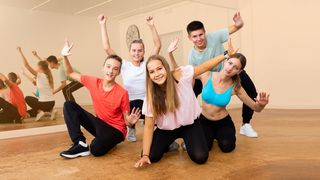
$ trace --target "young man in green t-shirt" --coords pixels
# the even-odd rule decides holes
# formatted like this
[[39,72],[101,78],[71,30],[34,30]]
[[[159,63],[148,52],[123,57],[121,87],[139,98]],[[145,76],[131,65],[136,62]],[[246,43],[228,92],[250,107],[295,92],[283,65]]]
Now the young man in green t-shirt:
[[[193,21],[188,24],[187,29],[189,39],[194,45],[190,51],[188,56],[189,64],[195,66],[204,62],[209,59],[224,53],[225,51],[223,43],[227,42],[230,35],[236,32],[243,27],[244,24],[239,12],[236,12],[233,18],[234,23],[235,24],[227,28],[221,29],[210,33],[206,33],[204,26],[201,21]],[[240,134],[244,135],[248,137],[258,137],[257,133],[254,130],[250,124],[254,111],[244,104],[243,103],[242,114],[243,120],[243,124],[240,129]],[[246,72],[243,70],[239,75],[241,80],[241,84],[247,93],[252,99],[256,98],[257,94],[256,89],[252,81]],[[200,80],[196,80],[194,86],[194,91],[197,97],[202,91],[202,84]],[[210,71],[219,71],[223,68],[223,63],[219,63],[221,64],[216,67]]]

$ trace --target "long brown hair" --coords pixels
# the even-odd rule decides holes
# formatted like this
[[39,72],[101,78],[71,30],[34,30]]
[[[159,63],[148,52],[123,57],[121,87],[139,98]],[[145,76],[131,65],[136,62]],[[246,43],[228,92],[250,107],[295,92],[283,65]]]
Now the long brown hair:
[[40,66],[47,78],[49,82],[50,87],[53,89],[54,87],[53,77],[51,71],[48,66],[48,63],[45,61],[39,61],[38,64],[38,66]]
[[[147,104],[151,106],[152,114],[155,119],[167,113],[168,112],[174,112],[178,108],[180,103],[179,104],[178,93],[177,95],[175,80],[172,73],[171,73],[169,64],[167,62],[163,56],[157,55],[153,55],[148,58],[148,59],[146,63],[146,84]],[[163,65],[167,73],[167,78],[164,84],[160,86],[152,81],[149,75],[149,72],[147,66],[152,60],[160,60]]]
[[[241,69],[239,70],[243,70],[245,68],[246,64],[246,58],[243,54],[239,53],[236,53],[232,55],[228,58],[228,60],[232,58],[240,59],[239,60],[241,65]],[[241,86],[241,81],[239,75],[240,74],[237,74],[231,77],[231,78],[233,81],[233,88],[236,93],[238,93],[238,91]]]

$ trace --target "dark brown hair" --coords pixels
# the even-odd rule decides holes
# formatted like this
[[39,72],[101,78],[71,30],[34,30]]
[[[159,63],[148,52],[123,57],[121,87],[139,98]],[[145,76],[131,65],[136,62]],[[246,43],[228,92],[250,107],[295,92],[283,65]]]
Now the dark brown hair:
[[17,83],[17,81],[18,77],[16,73],[12,72],[11,72],[9,73],[8,74],[8,79],[12,82]]

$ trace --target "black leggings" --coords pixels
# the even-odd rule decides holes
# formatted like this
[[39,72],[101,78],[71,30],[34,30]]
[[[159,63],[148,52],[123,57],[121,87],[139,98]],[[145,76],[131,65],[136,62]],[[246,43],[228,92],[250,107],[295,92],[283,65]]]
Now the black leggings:
[[222,119],[217,121],[213,121],[208,119],[204,116],[201,113],[200,118],[200,120],[204,130],[208,146],[208,149],[211,150],[213,145],[213,140],[216,139],[221,150],[221,151],[226,153],[234,150],[236,146],[236,138],[235,134],[236,132],[234,124],[230,116],[231,115],[229,115]]
[[74,101],[75,103],[75,99],[73,95],[71,94],[75,91],[81,88],[82,87],[84,86],[79,82],[77,81],[71,81],[71,83],[70,83],[63,88],[62,91],[66,101]]
[[[255,97],[256,99],[257,93],[257,92],[254,84],[251,79],[245,71],[244,69],[239,75],[240,76],[241,84],[241,85],[251,99],[254,100]],[[254,111],[249,107],[243,103],[242,112],[243,124],[246,123],[250,123],[251,120],[254,113]],[[196,97],[200,94],[201,94],[203,86],[202,82],[198,79],[195,79],[195,83],[193,87],[194,92],[196,96]]]
[[191,160],[199,164],[202,164],[206,162],[208,158],[208,150],[206,141],[204,133],[199,120],[197,118],[192,125],[182,126],[176,129],[172,130],[162,130],[158,128],[154,131],[152,143],[149,156],[151,162],[158,162],[162,158],[163,154],[167,152],[169,145],[173,143],[177,138],[183,138],[186,146],[187,152]]
[[[145,117],[142,113],[143,100],[138,99],[136,100],[131,100],[130,103],[130,114],[134,107],[137,108],[139,108],[141,110],[140,115],[141,113],[140,119],[145,119]],[[130,127],[135,128],[135,124]]]
[[36,98],[31,96],[26,96],[25,99],[26,103],[31,107],[31,109],[27,111],[30,115],[31,117],[35,117],[37,114],[39,110],[41,110],[45,112],[51,112],[55,104],[55,101],[51,101],[41,102]]
[[[257,93],[256,88],[254,84],[251,79],[245,71],[244,69],[239,75],[241,80],[241,85],[251,99],[255,101],[255,100],[253,99],[257,97]],[[246,123],[250,123],[250,119],[251,120],[254,113],[254,111],[249,107],[243,103],[242,112],[243,124]]]
[[111,126],[102,120],[83,109],[80,105],[72,101],[68,101],[64,103],[64,107],[63,109],[65,120],[68,130],[71,139],[73,143],[78,144],[79,141],[86,142],[86,139],[81,131],[80,126],[84,127],[87,131],[95,137],[92,141],[90,145],[90,150],[92,155],[97,156],[101,156],[105,154],[115,146],[124,140],[123,134],[117,129]]
[[0,123],[6,123],[21,122],[21,116],[20,116],[16,107],[2,98],[0,98],[0,110],[1,108],[0,115]]

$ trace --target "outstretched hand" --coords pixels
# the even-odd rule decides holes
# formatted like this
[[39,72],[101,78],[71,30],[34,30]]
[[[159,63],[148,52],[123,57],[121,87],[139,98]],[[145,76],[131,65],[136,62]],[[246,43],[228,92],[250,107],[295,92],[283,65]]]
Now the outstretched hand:
[[140,160],[135,163],[134,167],[137,168],[141,167],[146,164],[151,164],[151,162],[148,156],[142,156]]
[[128,116],[128,120],[127,118],[129,124],[132,125],[136,123],[139,119],[141,115],[141,110],[138,108],[136,108],[134,107],[131,112],[132,113]]
[[19,45],[16,49],[20,52],[22,51],[22,49]]
[[174,51],[178,48],[179,37],[177,37],[173,40],[172,41],[168,47],[167,51],[169,52],[167,53],[172,53]]
[[240,12],[236,12],[233,17],[233,20],[235,24],[234,24],[237,28],[241,28],[244,24],[244,23],[240,14]]
[[107,18],[102,14],[100,14],[97,18],[98,22],[102,25],[107,23],[106,22]]
[[256,103],[257,103],[261,106],[263,107],[267,105],[269,102],[269,97],[270,95],[265,92],[262,92],[258,94],[257,98],[255,98]]
[[148,16],[147,15],[146,20],[147,25],[151,27],[155,25],[154,24],[153,17],[152,16]]
[[62,50],[61,51],[62,56],[70,56],[71,55],[70,50],[72,49],[73,45],[73,43],[70,45],[68,40],[66,40],[65,44]]
[[34,56],[38,56],[37,51],[32,51],[32,53]]
[[238,52],[239,48],[235,51],[234,51],[232,43],[231,38],[229,38],[228,45],[228,51],[227,49],[228,53],[228,56],[230,56]]

